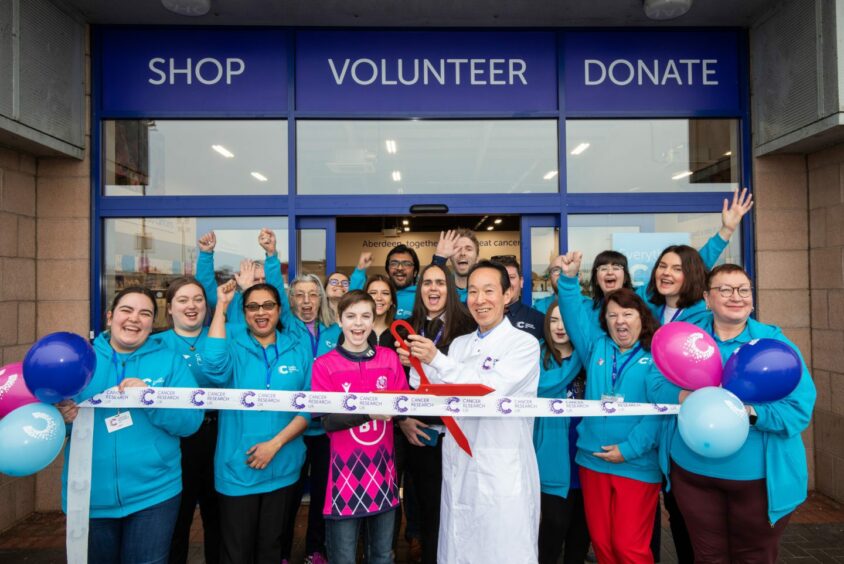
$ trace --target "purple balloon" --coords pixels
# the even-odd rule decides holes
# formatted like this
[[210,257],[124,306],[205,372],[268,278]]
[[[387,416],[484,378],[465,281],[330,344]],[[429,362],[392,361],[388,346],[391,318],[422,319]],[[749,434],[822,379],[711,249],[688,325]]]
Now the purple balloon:
[[723,387],[733,393],[745,403],[759,403],[776,401],[789,395],[798,386],[803,370],[799,355],[788,344],[778,340],[765,338],[753,340],[737,349],[725,363],[723,375]]
[[684,389],[695,390],[705,387],[721,385],[722,361],[719,349],[711,335],[691,323],[677,321],[664,325],[657,330],[652,339],[651,352],[655,363],[660,371],[668,380]]
[[28,389],[43,403],[54,403],[73,397],[83,390],[91,381],[96,365],[96,355],[90,344],[82,337],[76,334],[67,332],[60,332],[47,335],[34,344],[25,356],[23,363],[23,373]]
[[21,363],[13,363],[0,368],[0,419],[1,419],[19,407],[40,401],[29,391],[25,383]]

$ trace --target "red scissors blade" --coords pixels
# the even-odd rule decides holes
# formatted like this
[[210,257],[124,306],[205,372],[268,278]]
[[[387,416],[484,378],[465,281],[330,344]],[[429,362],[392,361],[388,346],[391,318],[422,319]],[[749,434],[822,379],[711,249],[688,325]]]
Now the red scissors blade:
[[[460,448],[471,457],[472,453],[468,440],[453,417],[442,416],[443,422]],[[391,333],[402,348],[409,351],[408,345],[398,332],[397,328],[402,327],[411,335],[416,334],[411,325],[406,320],[395,320],[390,329]],[[430,383],[422,367],[421,362],[416,358],[410,355],[410,363],[420,376],[420,389],[426,387],[429,389],[435,385],[439,391],[444,385]],[[478,395],[485,395],[494,390],[486,386],[475,384],[470,386],[481,386],[489,391]]]

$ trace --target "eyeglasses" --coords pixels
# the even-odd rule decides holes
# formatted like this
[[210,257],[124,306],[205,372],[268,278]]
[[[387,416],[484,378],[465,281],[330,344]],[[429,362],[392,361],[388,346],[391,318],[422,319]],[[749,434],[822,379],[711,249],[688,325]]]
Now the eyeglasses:
[[338,285],[343,287],[348,288],[350,284],[349,280],[331,279],[328,280],[328,285],[333,286],[338,286]]
[[712,290],[717,291],[722,298],[731,298],[736,291],[741,298],[749,298],[752,294],[752,288],[749,286],[743,286],[735,287],[727,285],[721,285],[723,286],[709,288]]
[[311,292],[313,293],[296,292],[293,296],[296,301],[302,301],[307,298],[311,301],[318,301],[320,297],[319,293]]
[[388,268],[396,268],[401,267],[406,268],[410,268],[414,267],[414,262],[407,260],[390,260],[388,264]]
[[624,270],[623,266],[614,264],[608,264],[606,265],[602,265],[596,268],[597,273],[605,274],[610,272],[619,273],[623,272]]
[[244,306],[246,310],[252,312],[256,312],[262,309],[265,311],[273,311],[278,304],[273,301],[267,301],[260,304],[256,302],[249,303]]

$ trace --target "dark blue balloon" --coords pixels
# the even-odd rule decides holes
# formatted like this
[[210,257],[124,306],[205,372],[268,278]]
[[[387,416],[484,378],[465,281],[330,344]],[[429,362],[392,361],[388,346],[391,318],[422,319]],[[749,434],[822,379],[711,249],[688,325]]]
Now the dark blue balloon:
[[776,401],[787,396],[796,388],[802,375],[803,368],[798,354],[786,343],[772,339],[758,339],[743,345],[732,354],[724,366],[722,385],[745,403],[760,403]]
[[69,332],[60,332],[47,335],[34,344],[27,353],[23,362],[23,374],[27,387],[41,402],[54,403],[75,396],[91,382],[96,365],[96,356],[94,350],[83,337]]

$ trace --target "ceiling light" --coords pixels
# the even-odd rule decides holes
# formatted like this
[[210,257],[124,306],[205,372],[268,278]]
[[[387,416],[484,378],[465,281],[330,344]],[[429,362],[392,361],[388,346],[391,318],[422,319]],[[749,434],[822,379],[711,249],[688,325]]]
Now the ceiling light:
[[672,180],[677,180],[685,178],[690,176],[694,173],[691,171],[684,171],[676,174],[672,176]]
[[729,151],[725,152],[723,156],[727,157],[732,155],[732,151]]
[[391,139],[387,139],[385,142],[387,152],[390,154],[396,154],[397,152],[397,145],[395,140]]
[[392,172],[392,180],[396,182],[402,181],[401,180],[401,175],[400,171],[396,170]]
[[408,226],[409,224],[409,220],[405,219],[401,221],[404,226]]
[[494,220],[494,224],[497,224],[495,225],[502,223],[503,220],[500,218],[498,218]]
[[251,176],[261,182],[267,182],[268,178],[262,174],[258,172],[251,172]]
[[234,154],[227,149],[221,145],[216,144],[212,145],[212,149],[217,152],[221,155],[226,158],[233,158]]
[[490,231],[494,230],[494,226],[491,225],[486,228],[488,230],[486,231]]
[[406,226],[403,228],[405,232],[409,232],[410,231],[410,227]]
[[591,144],[587,142],[585,142],[578,144],[570,153],[571,155],[575,155],[575,156],[579,155],[589,148]]
[[558,173],[558,171],[556,170],[552,170],[548,172],[543,176],[544,181],[545,180],[550,180],[556,177]]
[[644,0],[643,5],[644,11],[647,17],[654,20],[668,20],[680,17],[687,13],[692,6],[693,0]]
[[174,13],[185,16],[202,16],[207,14],[210,9],[210,0],[160,0],[164,8]]

